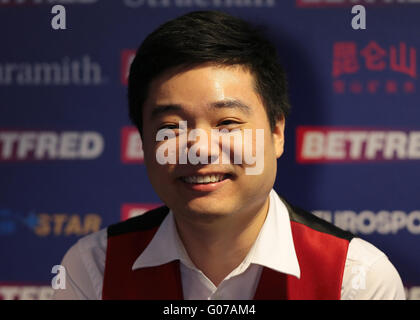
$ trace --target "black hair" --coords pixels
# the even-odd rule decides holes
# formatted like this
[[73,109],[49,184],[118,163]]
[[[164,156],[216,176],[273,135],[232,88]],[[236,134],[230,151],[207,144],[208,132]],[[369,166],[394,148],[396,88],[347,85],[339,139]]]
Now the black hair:
[[273,44],[264,36],[260,28],[252,26],[247,22],[241,19],[219,11],[194,11],[169,21],[159,27],[146,38],[140,46],[132,63],[130,69],[128,84],[129,117],[142,135],[143,105],[147,98],[150,82],[169,69],[176,67],[188,67],[208,63],[229,66],[240,65],[248,69],[255,78],[254,88],[261,98],[267,113],[271,128],[273,129],[276,121],[283,116],[287,116],[290,110],[286,77],[282,67],[278,61],[277,51]]

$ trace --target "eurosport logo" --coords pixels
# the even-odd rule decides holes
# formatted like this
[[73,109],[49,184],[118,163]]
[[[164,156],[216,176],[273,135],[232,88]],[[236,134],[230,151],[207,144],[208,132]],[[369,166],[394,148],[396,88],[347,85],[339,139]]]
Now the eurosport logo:
[[142,215],[148,211],[156,208],[162,206],[162,204],[158,203],[126,203],[121,206],[121,221],[124,221],[130,218],[131,218]]
[[319,127],[304,126],[297,127],[297,140],[296,156],[297,162],[304,164],[317,163],[352,162],[385,161],[420,160],[420,131],[414,130],[398,130],[384,129],[362,128]]
[[347,7],[356,5],[373,6],[399,5],[406,4],[420,4],[420,0],[296,0],[297,7],[306,8],[312,8],[335,7]]
[[179,7],[183,8],[198,7],[202,8],[205,7],[222,8],[227,7],[229,8],[234,7],[255,8],[274,7],[276,4],[276,0],[124,0],[124,4],[129,7],[132,8],[148,7],[155,8],[162,8]]
[[51,300],[53,296],[54,290],[51,286],[42,284],[38,284],[22,282],[17,283],[1,282],[0,285],[0,300]]
[[83,236],[100,230],[102,221],[101,215],[95,213],[78,214],[76,213],[44,213],[46,212],[36,213],[34,211],[26,212],[19,212],[16,210],[5,208],[0,208],[0,236],[10,236],[29,230],[39,237],[54,236]]
[[92,160],[101,156],[103,152],[105,143],[103,137],[100,133],[92,131],[69,131],[33,130],[20,130],[0,129],[0,162],[5,161],[9,161],[13,162],[20,161],[35,161],[58,160]]
[[[333,81],[332,88],[334,93],[339,94],[352,94],[356,95],[363,94],[412,94],[416,91],[417,67],[417,49],[404,42],[387,46],[385,46],[373,40],[363,45],[358,45],[357,41],[338,41],[333,44],[332,53],[332,75]],[[388,79],[378,79],[379,72],[385,74]],[[366,74],[373,75],[368,77]]]
[[312,212],[317,216],[333,224],[342,229],[349,231],[355,235],[359,234],[364,235],[374,234],[389,235],[395,235],[404,231],[414,235],[420,235],[420,210],[413,210],[409,212],[398,210],[380,210],[376,211],[368,210],[364,210],[357,212],[350,210],[337,210],[333,211],[325,210],[316,210]]
[[79,86],[90,86],[101,85],[106,82],[106,78],[104,77],[101,65],[97,62],[93,61],[89,55],[85,55],[80,58],[71,58],[67,56],[55,61],[47,61],[37,62],[21,61],[17,62],[13,61],[0,62],[0,86],[68,86],[72,85]]

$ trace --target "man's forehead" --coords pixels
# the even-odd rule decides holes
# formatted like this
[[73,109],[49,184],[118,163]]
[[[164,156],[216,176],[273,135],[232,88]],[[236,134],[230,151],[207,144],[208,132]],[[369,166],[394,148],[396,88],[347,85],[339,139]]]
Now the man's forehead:
[[[235,110],[247,115],[252,115],[253,111],[253,108],[244,102],[239,99],[230,98],[232,99],[226,99],[214,101],[206,104],[205,107],[212,110],[217,110],[226,109]],[[174,103],[164,104],[155,104],[151,106],[151,111],[150,116],[151,120],[152,120],[162,115],[170,113],[178,113],[186,111],[187,107],[181,104]]]
[[260,102],[259,96],[255,91],[250,73],[244,70],[236,68],[228,68],[225,66],[201,65],[193,68],[171,70],[164,74],[153,80],[149,88],[149,93],[145,105],[147,105],[148,113],[155,115],[164,111],[181,111],[181,109],[186,109],[192,106],[196,107],[216,109],[235,109],[248,114],[252,111],[252,107]]
[[240,65],[218,65],[210,63],[206,64],[202,64],[191,66],[180,66],[169,69],[160,74],[151,81],[149,87],[151,91],[159,92],[159,94],[167,94],[174,90],[178,91],[183,88],[189,89],[182,85],[183,81],[190,80],[195,81],[199,80],[201,83],[212,82],[216,80],[225,84],[231,85],[235,83],[242,85],[248,83],[253,86],[254,81],[254,77],[247,67]]

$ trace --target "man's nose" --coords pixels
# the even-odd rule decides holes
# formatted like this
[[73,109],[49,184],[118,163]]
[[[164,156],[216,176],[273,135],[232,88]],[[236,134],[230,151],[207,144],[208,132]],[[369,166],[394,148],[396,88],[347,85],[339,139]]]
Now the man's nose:
[[216,135],[217,130],[208,126],[206,127],[198,127],[192,128],[188,133],[186,149],[189,154],[189,156],[194,155],[202,160],[207,160],[207,163],[213,163],[218,160],[221,151],[220,146],[219,137],[217,133]]

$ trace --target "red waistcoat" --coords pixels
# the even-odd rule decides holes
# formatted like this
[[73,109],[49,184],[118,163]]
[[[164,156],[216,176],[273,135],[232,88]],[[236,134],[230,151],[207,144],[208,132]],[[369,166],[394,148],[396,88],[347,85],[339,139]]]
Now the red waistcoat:
[[[342,281],[349,242],[354,236],[348,232],[344,231],[325,221],[318,218],[312,214],[292,206],[284,201],[289,211],[293,240],[301,273],[300,279],[268,268],[264,267],[253,299],[276,300],[315,300],[324,299],[333,300],[340,299]],[[132,270],[132,266],[138,257],[148,245],[163,220],[170,210],[166,207],[161,207],[150,211],[141,216],[135,217],[108,227],[108,238],[102,295],[103,299],[179,300],[183,298],[179,261],[173,261],[163,265]]]

